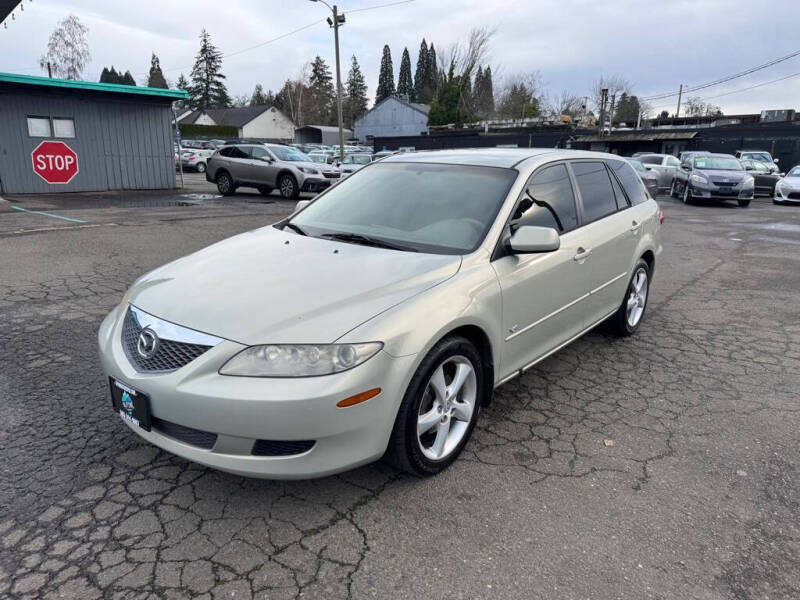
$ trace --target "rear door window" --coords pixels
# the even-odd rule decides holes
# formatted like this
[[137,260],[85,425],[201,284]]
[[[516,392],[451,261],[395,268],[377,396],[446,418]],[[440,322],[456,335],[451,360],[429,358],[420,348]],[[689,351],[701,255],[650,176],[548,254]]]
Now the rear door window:
[[230,147],[230,151],[227,155],[228,157],[238,159],[247,159],[248,155],[242,148],[235,146]]
[[512,224],[516,226],[528,225],[553,228],[560,233],[564,233],[573,229],[577,226],[577,212],[574,193],[567,169],[563,163],[539,169],[532,177],[527,187],[526,192],[518,204],[517,211],[522,209],[522,213],[512,220]]
[[666,159],[666,165],[670,167],[678,167],[680,164],[680,162],[676,157],[672,156],[668,156]]
[[589,223],[609,215],[617,211],[617,203],[610,177],[603,162],[587,161],[571,162],[571,167],[575,175],[582,202],[584,222]]
[[654,155],[647,156],[642,156],[638,157],[641,162],[645,164],[656,165],[662,165],[662,157]]

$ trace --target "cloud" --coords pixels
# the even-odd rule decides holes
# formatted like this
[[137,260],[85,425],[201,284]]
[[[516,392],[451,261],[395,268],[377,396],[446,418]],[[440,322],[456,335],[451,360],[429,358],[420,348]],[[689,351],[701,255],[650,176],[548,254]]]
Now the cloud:
[[[792,0],[776,0],[764,11],[743,0],[672,0],[665,2],[623,0],[417,0],[408,4],[352,13],[390,0],[343,0],[340,8],[348,19],[341,31],[341,60],[344,79],[351,55],[356,54],[367,79],[370,95],[374,94],[382,46],[389,43],[397,76],[402,49],[408,47],[414,64],[421,39],[434,42],[440,52],[467,35],[472,27],[483,26],[495,29],[490,55],[491,66],[499,76],[538,71],[551,94],[566,90],[579,96],[587,94],[592,83],[600,74],[621,74],[634,84],[634,92],[645,96],[676,90],[679,84],[697,85],[751,67],[792,51],[796,37],[794,19],[777,17],[792,14],[796,6]],[[0,70],[38,74],[38,60],[57,21],[72,12],[90,27],[90,43],[93,60],[85,76],[95,80],[106,64],[133,71],[139,81],[147,72],[151,52],[158,54],[167,77],[173,81],[191,70],[200,30],[206,28],[223,53],[234,53],[326,17],[327,10],[323,4],[297,0],[244,0],[223,3],[207,0],[189,2],[105,2],[73,0],[68,7],[55,0],[36,0],[0,33],[4,50],[0,55]],[[231,94],[249,94],[257,82],[275,90],[318,53],[333,67],[333,33],[324,22],[285,38],[224,60],[223,66]],[[727,113],[754,112],[766,108],[793,108],[800,91],[800,77],[761,88],[713,99]],[[752,75],[703,91],[703,96],[713,96],[800,71],[800,57]],[[672,106],[677,98],[653,103]]]

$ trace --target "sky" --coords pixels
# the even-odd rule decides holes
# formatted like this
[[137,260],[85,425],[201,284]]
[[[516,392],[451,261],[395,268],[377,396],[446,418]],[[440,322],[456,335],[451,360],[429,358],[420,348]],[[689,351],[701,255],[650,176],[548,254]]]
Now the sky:
[[[439,53],[467,37],[472,28],[484,26],[494,30],[487,62],[495,74],[496,91],[504,79],[537,71],[546,91],[553,96],[565,91],[578,96],[589,95],[592,84],[600,75],[620,75],[631,83],[633,93],[643,97],[677,92],[679,84],[694,86],[737,73],[800,50],[796,21],[797,0],[418,0],[382,7],[399,0],[340,0],[347,21],[340,33],[343,80],[355,54],[367,79],[370,97],[374,96],[383,44],[391,46],[396,78],[403,48],[408,47],[414,68],[421,38],[434,43]],[[230,95],[250,95],[256,83],[277,91],[287,77],[297,77],[304,65],[319,54],[334,68],[333,32],[324,21],[329,12],[322,3],[305,0],[243,0],[209,1],[23,0],[25,10],[6,20],[7,28],[0,28],[0,71],[41,75],[38,61],[57,22],[72,12],[88,27],[91,58],[83,79],[97,80],[104,65],[132,71],[138,83],[146,77],[152,51],[159,55],[166,78],[174,84],[181,72],[188,76],[198,48],[198,34],[204,27],[225,56],[223,66]],[[800,55],[768,68],[692,94],[720,106],[726,114],[757,112],[763,109],[800,108],[800,60]],[[675,112],[676,97],[650,101],[654,109]],[[799,76],[746,91],[738,90],[795,74]]]

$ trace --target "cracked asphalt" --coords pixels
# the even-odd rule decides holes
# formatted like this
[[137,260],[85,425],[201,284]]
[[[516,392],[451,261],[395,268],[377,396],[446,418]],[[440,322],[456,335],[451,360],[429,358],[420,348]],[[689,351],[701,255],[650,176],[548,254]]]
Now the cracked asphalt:
[[800,597],[800,260],[800,209],[756,202],[747,209],[719,206],[685,206],[662,197],[664,248],[643,324],[637,336],[622,341],[596,330],[498,390],[461,459],[436,478],[415,479],[378,463],[327,479],[299,482],[250,480],[199,467],[141,442],[113,413],[94,341],[99,323],[135,278],[156,266],[231,235],[277,220],[291,209],[275,196],[269,204],[256,195],[198,201],[182,207],[156,196],[21,199],[18,206],[76,220],[0,208],[0,598],[104,598],[356,598],[771,599]]

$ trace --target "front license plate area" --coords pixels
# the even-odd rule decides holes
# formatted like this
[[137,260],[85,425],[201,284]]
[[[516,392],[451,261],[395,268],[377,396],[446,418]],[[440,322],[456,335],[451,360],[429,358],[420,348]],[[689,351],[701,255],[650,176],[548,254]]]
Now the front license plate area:
[[151,431],[151,423],[149,397],[145,394],[112,378],[109,378],[113,406],[123,420],[134,426],[140,427],[147,431]]

